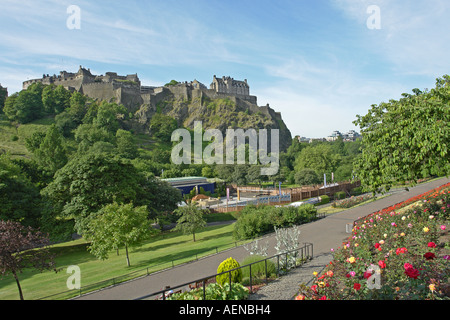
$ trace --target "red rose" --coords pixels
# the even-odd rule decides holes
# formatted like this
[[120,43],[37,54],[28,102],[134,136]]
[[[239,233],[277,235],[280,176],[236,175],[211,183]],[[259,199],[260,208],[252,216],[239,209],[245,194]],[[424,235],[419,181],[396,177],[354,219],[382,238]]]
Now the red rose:
[[384,261],[380,260],[378,263],[379,267],[382,269],[386,268],[386,263]]
[[378,244],[377,242],[374,246],[376,246],[374,247],[378,249],[380,246],[379,242]]
[[405,270],[409,268],[413,268],[413,266],[411,264],[407,263],[406,264],[405,262],[404,267]]
[[418,270],[412,267],[408,267],[405,271],[405,274],[409,277],[415,279],[417,279],[420,274]]
[[433,242],[429,242],[428,245],[428,247],[433,248],[437,247],[435,246],[437,245]]
[[357,283],[355,283],[353,287],[356,291],[360,290],[361,286],[361,284]]
[[372,272],[367,271],[363,273],[365,274],[362,276],[366,279],[368,279],[372,276]]
[[435,254],[430,252],[428,252],[424,254],[424,258],[427,260],[431,260],[435,258]]

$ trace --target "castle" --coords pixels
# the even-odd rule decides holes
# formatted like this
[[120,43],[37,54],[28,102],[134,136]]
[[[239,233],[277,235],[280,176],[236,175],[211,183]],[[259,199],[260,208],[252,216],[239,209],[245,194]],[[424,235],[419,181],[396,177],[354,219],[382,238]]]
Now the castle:
[[[195,109],[199,114],[196,116],[201,116],[205,100],[224,99],[230,100],[236,108],[251,114],[260,114],[268,120],[266,124],[258,123],[257,127],[270,126],[270,128],[280,129],[281,150],[287,149],[292,138],[290,132],[282,121],[281,113],[277,112],[267,105],[263,106],[257,106],[257,97],[250,95],[250,88],[247,80],[241,81],[228,77],[219,78],[214,75],[209,88],[197,80],[181,82],[172,81],[164,86],[143,86],[137,74],[122,76],[112,72],[108,72],[104,75],[93,75],[90,70],[80,66],[78,72],[74,73],[63,71],[58,75],[44,75],[39,79],[28,80],[23,82],[23,90],[35,83],[41,83],[45,85],[61,85],[71,91],[77,91],[95,100],[113,102],[124,105],[133,116],[133,120],[128,123],[136,132],[147,132],[149,127],[149,121],[158,110],[167,103],[178,106],[172,115],[180,124],[190,127],[196,118],[191,116]],[[226,129],[224,120],[224,126],[220,130]]]
[[174,85],[168,85],[160,87],[142,86],[137,74],[121,76],[113,72],[108,72],[104,75],[93,75],[90,70],[80,66],[77,73],[73,73],[61,71],[59,75],[44,75],[39,79],[28,80],[23,82],[23,88],[24,90],[34,83],[40,82],[45,85],[62,85],[67,89],[73,91],[77,91],[91,98],[100,100],[113,101],[124,105],[132,111],[134,111],[142,105],[147,104],[156,109],[156,104],[171,93],[179,97],[186,99],[207,97],[212,99],[224,97],[237,98],[256,104],[257,102],[256,96],[250,96],[247,80],[241,81],[237,81],[230,77],[217,78],[215,74],[209,90],[204,84],[196,80],[189,82],[179,82]]

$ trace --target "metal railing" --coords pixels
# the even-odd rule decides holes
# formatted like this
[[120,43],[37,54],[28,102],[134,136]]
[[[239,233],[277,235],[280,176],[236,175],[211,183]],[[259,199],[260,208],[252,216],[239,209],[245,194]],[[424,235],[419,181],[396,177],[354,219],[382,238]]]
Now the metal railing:
[[264,280],[266,284],[268,284],[270,276],[268,272],[268,261],[276,260],[277,277],[283,273],[302,265],[313,258],[313,243],[305,243],[304,246],[299,248],[282,253],[248,264],[220,273],[209,276],[171,287],[167,287],[159,291],[134,299],[135,300],[144,300],[148,299],[159,300],[164,300],[172,294],[177,293],[181,293],[188,290],[202,288],[203,299],[206,300],[206,289],[207,285],[215,282],[218,275],[228,274],[231,292],[232,275],[231,277],[232,272],[240,269],[249,268],[249,293],[253,292],[253,286],[261,279],[257,276],[253,276],[252,270],[252,266],[260,263],[264,263]]
[[122,275],[101,281],[82,286],[78,289],[74,290],[67,290],[43,297],[42,297],[37,300],[60,299],[69,299],[81,296],[95,291],[104,289],[118,285],[128,281],[132,281],[144,277],[150,276],[153,274],[165,271],[169,269],[193,262],[237,247],[250,241],[249,239],[244,241],[236,241],[206,250],[198,250],[198,252],[192,255],[189,255],[161,263],[156,264]]

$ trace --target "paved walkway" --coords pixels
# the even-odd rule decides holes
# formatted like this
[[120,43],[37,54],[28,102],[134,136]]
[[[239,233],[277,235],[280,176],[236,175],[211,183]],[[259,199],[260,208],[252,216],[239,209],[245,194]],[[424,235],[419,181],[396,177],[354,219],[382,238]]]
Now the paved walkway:
[[[252,296],[251,299],[258,300],[290,300],[297,293],[298,284],[309,282],[312,278],[312,271],[321,271],[332,259],[329,249],[341,247],[342,243],[348,236],[346,232],[346,225],[362,217],[413,197],[450,182],[450,178],[444,178],[417,186],[407,191],[397,192],[390,196],[368,204],[330,215],[320,220],[300,226],[300,242],[314,243],[314,259],[300,268],[264,287],[257,294]],[[236,248],[161,272],[152,275],[79,297],[78,300],[128,300],[135,299],[160,290],[166,286],[174,287],[181,284],[215,274],[218,265],[230,256],[241,262],[249,253],[242,246]],[[263,242],[268,241],[269,245],[268,255],[276,254],[274,247],[276,243],[275,234],[265,236]]]

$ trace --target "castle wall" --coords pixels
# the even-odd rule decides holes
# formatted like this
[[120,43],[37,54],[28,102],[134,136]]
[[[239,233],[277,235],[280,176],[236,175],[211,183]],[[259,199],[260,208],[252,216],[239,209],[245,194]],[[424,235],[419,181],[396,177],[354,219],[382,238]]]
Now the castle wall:
[[110,102],[114,98],[114,102],[118,97],[115,92],[114,87],[112,83],[108,83],[92,82],[94,83],[83,84],[81,90],[82,93],[91,98],[100,100],[104,100]]

